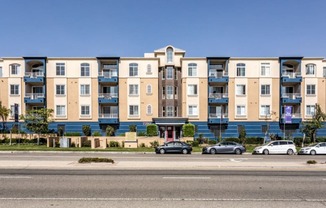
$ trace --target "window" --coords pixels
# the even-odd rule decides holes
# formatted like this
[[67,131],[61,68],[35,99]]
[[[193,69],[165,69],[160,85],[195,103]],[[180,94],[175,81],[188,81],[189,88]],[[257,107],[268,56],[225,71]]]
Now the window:
[[147,107],[147,115],[151,115],[152,113],[152,107],[153,106],[149,105]]
[[188,95],[197,95],[197,85],[188,85]]
[[147,72],[145,73],[150,74],[152,73],[151,64],[148,64],[147,67]]
[[19,95],[19,85],[10,85],[10,95]]
[[260,116],[269,116],[270,114],[270,105],[261,105],[260,112]]
[[56,63],[56,75],[59,76],[64,76],[65,74],[65,63]]
[[307,85],[307,95],[315,95],[315,85]]
[[138,116],[139,114],[138,109],[138,105],[130,105],[129,108],[129,115],[132,116]]
[[166,71],[167,69],[167,75],[166,79],[173,79],[173,67],[167,67]]
[[133,63],[129,64],[129,76],[138,76],[138,64],[136,63]]
[[166,99],[173,99],[173,86],[167,86],[166,89]]
[[81,66],[81,76],[90,76],[90,65],[87,63],[82,63]]
[[[15,114],[15,105],[10,105],[10,116],[14,118]],[[19,116],[20,112],[19,114],[20,110],[19,104],[17,104],[17,108],[18,112],[17,112]]]
[[316,65],[314,64],[307,64],[306,67],[306,75],[314,75],[315,73]]
[[133,84],[129,85],[129,95],[138,95],[138,85],[136,84]]
[[261,63],[261,76],[269,76],[270,74],[270,63]]
[[65,95],[65,85],[56,85],[56,95]]
[[86,84],[82,84],[81,86],[80,84],[80,95],[90,95],[90,85]]
[[238,63],[237,66],[237,76],[245,76],[245,64],[243,63]]
[[3,76],[2,71],[2,67],[0,67],[0,77],[2,77]]
[[236,85],[236,95],[245,95],[246,93],[246,86],[244,85]]
[[198,114],[198,110],[196,105],[189,105],[188,108],[188,115],[191,116],[197,116]]
[[152,94],[152,86],[151,85],[147,85],[147,94]]
[[168,63],[172,63],[173,61],[173,50],[170,46],[168,49],[167,47],[167,61]]
[[19,74],[20,66],[19,64],[12,64],[11,63],[10,68],[11,75],[18,75]]
[[174,116],[174,112],[172,111],[174,111],[174,107],[172,106],[167,106],[167,117],[173,117]]
[[270,85],[261,85],[261,95],[270,95]]
[[326,67],[323,67],[323,77],[326,78]]
[[82,105],[81,108],[81,116],[89,116],[90,114],[90,106],[88,105]]
[[245,110],[245,106],[241,105],[238,105],[237,108],[236,116],[245,116],[246,115]]
[[193,63],[189,63],[191,64],[188,64],[188,76],[197,76],[197,64]]
[[313,105],[307,105],[306,108],[306,116],[313,116],[315,112],[315,106]]
[[66,112],[65,114],[65,105],[56,105],[56,116],[65,116]]

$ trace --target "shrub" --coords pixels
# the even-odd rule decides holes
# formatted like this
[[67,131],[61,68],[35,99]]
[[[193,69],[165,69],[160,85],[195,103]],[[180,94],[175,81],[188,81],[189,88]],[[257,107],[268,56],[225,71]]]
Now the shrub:
[[223,141],[235,142],[240,143],[240,139],[238,138],[225,138]]
[[88,163],[95,162],[97,163],[99,162],[112,163],[113,165],[114,161],[115,160],[108,158],[86,158],[84,157],[78,160],[80,161],[77,162],[82,163]]
[[110,141],[109,143],[109,147],[119,147],[119,145],[120,147],[119,142],[115,141]]
[[188,124],[184,124],[182,127],[183,135],[185,137],[194,137],[195,131],[195,126],[193,124],[189,123]]
[[264,138],[256,137],[249,137],[247,138],[246,139],[246,143],[249,144],[263,144]]
[[315,140],[318,142],[326,142],[326,138],[324,137],[320,137]]
[[137,126],[135,125],[129,125],[129,131],[132,132],[136,132],[137,130]]
[[100,132],[96,131],[93,133],[93,136],[102,136],[102,134]]
[[208,144],[216,144],[216,140],[208,140]]
[[71,147],[76,147],[76,145],[73,141],[70,146]]
[[82,142],[82,147],[91,147],[91,141],[90,140],[86,140]]
[[156,124],[150,124],[146,126],[147,136],[151,137],[152,136],[157,136],[158,134],[158,128]]
[[66,136],[81,136],[81,133],[79,132],[67,132],[63,135]]
[[107,126],[106,129],[106,136],[113,136],[115,132],[115,129],[111,126]]
[[82,130],[85,136],[91,136],[91,129],[89,125],[83,125],[82,128]]
[[159,146],[159,142],[156,140],[152,142],[150,142],[151,147],[154,148],[158,146]]
[[314,160],[309,160],[308,159],[307,164],[316,164],[318,162]]
[[142,148],[146,147],[147,146],[143,143],[142,143],[138,146]]
[[137,136],[146,136],[146,133],[142,131],[143,132],[137,132]]

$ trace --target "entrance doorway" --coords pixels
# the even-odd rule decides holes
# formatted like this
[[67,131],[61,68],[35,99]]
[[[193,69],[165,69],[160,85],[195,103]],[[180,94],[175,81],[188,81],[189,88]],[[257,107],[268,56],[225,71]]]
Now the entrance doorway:
[[172,141],[174,141],[174,133],[173,126],[167,126],[166,131],[166,140],[167,142]]

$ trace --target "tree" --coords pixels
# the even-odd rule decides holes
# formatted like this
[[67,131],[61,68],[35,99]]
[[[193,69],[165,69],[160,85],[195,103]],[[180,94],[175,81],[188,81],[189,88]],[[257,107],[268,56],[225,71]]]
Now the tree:
[[326,119],[326,114],[321,110],[320,105],[316,103],[315,106],[315,110],[314,114],[311,119],[307,120],[308,121],[303,122],[303,127],[301,130],[304,134],[305,132],[306,137],[308,137],[314,142],[316,142],[316,136],[317,130],[323,127],[323,121],[325,121]]
[[49,123],[53,121],[52,116],[53,118],[53,109],[40,108],[42,109],[28,110],[26,113],[26,115],[22,115],[21,114],[20,119],[24,120],[24,126],[30,131],[36,134],[38,134],[37,143],[39,146],[39,135],[45,133],[49,133],[49,131],[48,127]]
[[2,131],[4,132],[6,128],[6,122],[9,115],[11,111],[11,110],[2,105],[2,103],[0,100],[0,116],[2,120]]
[[91,127],[88,125],[83,125],[82,128],[82,130],[85,136],[91,136]]
[[106,135],[109,136],[113,136],[115,132],[115,129],[111,126],[108,125],[106,128]]
[[245,144],[246,142],[246,131],[244,126],[240,126],[239,131],[239,138],[242,144]]

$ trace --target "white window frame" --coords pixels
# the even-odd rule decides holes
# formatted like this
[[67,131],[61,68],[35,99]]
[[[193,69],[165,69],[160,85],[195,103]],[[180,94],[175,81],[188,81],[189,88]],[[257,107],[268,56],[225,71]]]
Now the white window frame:
[[60,62],[62,63],[56,63],[56,76],[65,76],[65,63],[64,63]]
[[10,64],[9,66],[10,70],[10,74],[13,75],[18,75],[20,72],[20,64]]
[[56,117],[66,117],[66,106],[64,105],[56,105]]
[[188,66],[188,76],[191,77],[197,76],[197,64],[195,63],[189,63]]
[[56,85],[56,95],[62,96],[65,95],[65,85]]
[[188,93],[188,96],[197,96],[198,94],[198,88],[197,84],[189,84],[188,87],[188,91],[187,89]]
[[152,74],[152,69],[151,64],[147,64],[147,69],[146,74]]
[[236,108],[236,117],[246,117],[246,106],[244,105],[237,105]]
[[270,76],[270,63],[261,63],[261,76]]
[[147,105],[146,111],[147,115],[152,115],[152,105],[148,104],[150,105]]
[[129,87],[129,95],[134,96],[138,96],[139,95],[138,84],[130,84]]
[[90,117],[90,105],[81,105],[80,112],[81,117]]
[[173,75],[174,69],[173,67],[167,67],[166,70],[166,79],[169,80],[173,79]]
[[19,88],[20,88],[19,84],[11,84],[10,87],[10,95],[20,95],[20,91]]
[[2,65],[1,67],[0,65],[0,77],[4,76],[3,75]]
[[323,67],[323,77],[326,78],[326,67]]
[[189,105],[188,108],[188,116],[192,117],[197,116],[198,116],[198,106],[196,105]]
[[166,117],[174,117],[174,106],[166,106]]
[[130,63],[129,66],[129,76],[132,77],[138,76],[138,64],[136,63]]
[[246,94],[246,85],[244,84],[237,84],[236,87],[236,95],[239,96],[245,96]]
[[306,89],[306,94],[309,95],[316,95],[316,85],[314,84],[307,84]]
[[90,75],[90,64],[88,63],[81,63],[80,67],[81,73],[81,77],[89,77]]
[[[14,118],[15,114],[15,105],[10,105],[10,117]],[[18,103],[18,115],[20,115],[20,106]]]
[[152,94],[152,85],[150,84],[148,84],[146,88],[146,93],[148,94]]
[[167,63],[173,63],[173,48],[172,47],[168,47],[166,51]]
[[267,117],[265,116],[269,117],[270,113],[270,105],[261,105],[260,108],[260,117]]
[[315,110],[315,105],[306,105],[306,115],[307,117],[311,117],[314,116]]
[[85,96],[89,96],[90,94],[90,85],[88,84],[81,84],[80,87],[80,95]]
[[311,64],[307,64],[306,67],[306,75],[315,75],[316,71],[316,64],[315,64],[309,63]]
[[132,117],[138,117],[139,115],[139,106],[137,105],[129,105],[129,116]]
[[237,72],[236,70],[237,77],[245,77],[246,71],[246,64],[242,63],[238,63],[236,66]]
[[174,87],[172,86],[166,86],[166,99],[173,99],[174,91]]
[[270,95],[271,94],[270,91],[270,84],[262,84],[261,87],[261,95]]

